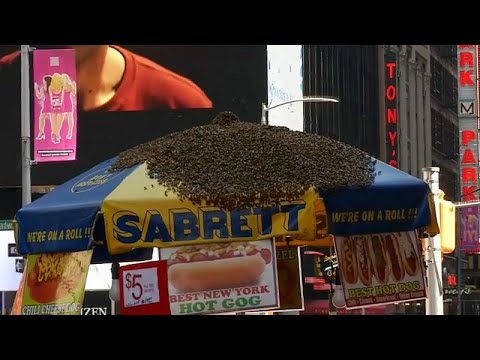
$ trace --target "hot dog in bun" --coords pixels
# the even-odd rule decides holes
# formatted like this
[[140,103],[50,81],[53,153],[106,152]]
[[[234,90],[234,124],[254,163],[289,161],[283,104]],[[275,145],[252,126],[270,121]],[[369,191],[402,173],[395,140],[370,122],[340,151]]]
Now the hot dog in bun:
[[400,254],[399,243],[397,237],[393,234],[385,234],[383,237],[383,241],[386,252],[388,256],[387,258],[391,269],[391,274],[396,281],[400,281],[404,278],[405,272],[402,258]]
[[373,267],[374,274],[377,280],[381,284],[386,284],[388,281],[390,273],[389,264],[387,258],[387,254],[383,242],[382,237],[376,234],[371,236],[368,242],[368,246],[369,252]]
[[358,281],[358,273],[356,256],[355,251],[355,244],[352,238],[344,238],[343,245],[340,251],[343,278],[347,283],[354,284]]
[[372,282],[372,274],[371,263],[368,251],[368,244],[366,236],[357,236],[354,241],[356,246],[356,251],[358,267],[358,275],[360,279],[365,286],[371,286]]
[[244,286],[254,284],[264,272],[266,265],[272,261],[272,252],[268,249],[263,249],[252,243],[227,243],[181,247],[167,259],[169,283],[179,292],[184,293]]
[[399,243],[399,247],[400,253],[405,270],[409,276],[415,276],[418,272],[420,267],[420,263],[419,258],[415,249],[415,243],[416,239],[415,236],[412,236],[412,232],[404,232],[403,235],[399,233],[400,238]]

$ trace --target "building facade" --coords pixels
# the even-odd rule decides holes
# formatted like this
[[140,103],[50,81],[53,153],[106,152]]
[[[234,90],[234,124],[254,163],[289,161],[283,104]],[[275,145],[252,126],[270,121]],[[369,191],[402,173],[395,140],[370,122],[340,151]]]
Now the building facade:
[[[459,170],[459,123],[457,110],[458,90],[457,63],[457,45],[385,45],[375,46],[354,45],[304,45],[304,95],[326,95],[340,97],[340,104],[305,104],[305,131],[326,135],[358,147],[386,162],[418,178],[423,178],[422,168],[435,166],[440,168],[440,187],[445,193],[445,199],[452,201],[460,201]],[[445,313],[479,314],[480,304],[476,295],[480,277],[478,255],[462,255],[457,248],[456,252],[444,256]],[[424,313],[424,304],[420,303],[398,308],[395,312],[408,313]],[[457,280],[461,282],[462,294],[460,298],[454,289],[458,285]]]
[[456,71],[456,45],[304,45],[304,96],[320,95],[335,96],[341,100],[339,104],[305,104],[305,131],[326,135],[356,146],[414,176],[422,178],[422,167],[437,166],[441,169],[440,178],[441,186],[449,200],[456,200],[458,192],[458,126],[457,105],[458,91]]
[[431,111],[432,133],[432,166],[437,166],[441,168],[440,183],[441,189],[446,193],[446,197],[450,200],[460,200],[458,197],[460,191],[458,182],[459,174],[458,156],[459,152],[459,144],[458,139],[459,133],[457,107],[458,93],[457,64],[457,45],[430,45],[431,52]]
[[304,96],[335,96],[341,101],[337,104],[327,103],[306,103],[304,111],[305,117],[304,128],[306,132],[322,134],[357,147],[376,157],[380,157],[380,145],[378,141],[380,112],[378,99],[379,95],[378,60],[378,46],[374,45],[304,45],[303,57],[304,61]]
[[432,136],[431,113],[430,66],[430,49],[428,45],[388,45],[379,47],[380,64],[379,68],[381,93],[380,100],[380,107],[384,116],[381,121],[381,158],[388,162],[394,162],[398,168],[416,177],[422,178],[422,168],[432,166]]

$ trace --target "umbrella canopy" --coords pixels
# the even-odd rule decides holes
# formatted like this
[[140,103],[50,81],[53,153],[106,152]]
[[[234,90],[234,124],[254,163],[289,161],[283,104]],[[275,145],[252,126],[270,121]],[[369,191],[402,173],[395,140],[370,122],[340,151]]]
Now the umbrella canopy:
[[19,254],[80,251],[94,247],[97,254],[96,262],[110,261],[109,255],[127,254],[133,251],[143,260],[150,255],[153,248],[225,241],[248,241],[265,239],[287,235],[307,242],[316,238],[319,223],[325,223],[318,214],[326,210],[328,229],[324,228],[320,232],[341,235],[407,231],[437,224],[431,207],[430,190],[425,182],[377,160],[375,164],[375,182],[368,188],[349,188],[324,195],[322,200],[312,188],[297,200],[266,207],[226,210],[214,207],[204,202],[200,205],[179,198],[175,192],[170,191],[148,176],[145,163],[117,172],[109,170],[118,158],[113,158],[98,165],[60,186],[44,196],[19,210],[16,216],[15,230]]
[[428,184],[417,178],[377,160],[375,164],[375,174],[374,183],[369,187],[360,189],[356,188],[348,188],[331,193],[324,194],[323,198],[329,215],[329,233],[336,235],[349,235],[407,231],[424,227],[429,227],[429,233],[433,235],[438,233],[438,226],[436,222],[434,209],[433,201]]

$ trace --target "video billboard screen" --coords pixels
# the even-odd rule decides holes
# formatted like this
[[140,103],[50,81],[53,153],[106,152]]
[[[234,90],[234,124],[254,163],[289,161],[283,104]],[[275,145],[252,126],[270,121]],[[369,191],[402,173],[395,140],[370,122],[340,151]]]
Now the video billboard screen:
[[[32,168],[32,185],[57,185],[128,148],[174,132],[209,123],[218,112],[226,110],[233,111],[244,121],[259,122],[261,115],[261,103],[266,101],[267,87],[267,45],[67,45],[29,45],[38,49],[74,47],[76,57],[76,103],[78,107],[77,140],[77,161],[34,164]],[[0,45],[0,103],[3,139],[0,143],[0,187],[21,186],[20,83],[20,45]],[[32,145],[36,130],[48,140],[50,136],[49,118],[41,122],[44,129],[34,129],[33,106],[31,106]],[[52,79],[43,77],[43,82],[35,85],[31,83],[31,102],[36,101],[35,90],[48,89],[52,84]],[[59,126],[68,127],[68,120]]]

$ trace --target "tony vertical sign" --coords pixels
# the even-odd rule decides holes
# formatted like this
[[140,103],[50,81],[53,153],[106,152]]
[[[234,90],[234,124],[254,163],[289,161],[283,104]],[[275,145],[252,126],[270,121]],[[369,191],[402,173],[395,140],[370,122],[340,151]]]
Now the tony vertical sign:
[[397,61],[396,54],[390,52],[385,55],[385,101],[386,107],[385,111],[386,131],[386,162],[392,166],[398,168],[398,136],[397,121],[398,117],[397,100],[398,95],[397,76]]

